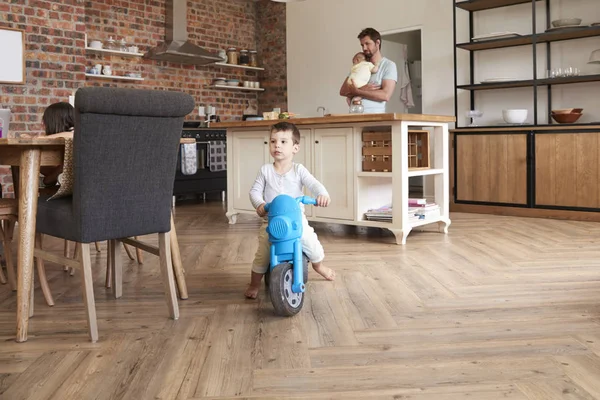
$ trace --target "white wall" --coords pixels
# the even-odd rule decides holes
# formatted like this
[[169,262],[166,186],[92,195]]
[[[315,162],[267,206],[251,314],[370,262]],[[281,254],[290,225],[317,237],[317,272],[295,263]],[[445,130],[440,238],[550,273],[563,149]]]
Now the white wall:
[[[422,54],[423,92],[423,113],[432,114],[454,115],[453,29],[452,12],[453,2],[449,0],[373,0],[366,4],[358,0],[306,0],[302,2],[287,4],[287,34],[288,98],[289,110],[304,116],[318,115],[316,108],[322,104],[332,113],[347,113],[347,106],[343,97],[339,96],[339,89],[350,68],[352,55],[360,50],[358,34],[363,28],[371,26],[383,33],[395,30],[421,26],[423,30]],[[491,50],[477,53],[476,79],[499,76],[531,77],[531,45],[517,48]],[[503,31],[515,31],[526,34],[531,32],[530,3],[476,13],[475,34]],[[600,121],[600,96],[596,96],[600,83],[554,86],[554,108],[573,107],[585,107],[581,122]],[[482,123],[501,122],[501,109],[523,107],[532,109],[532,88],[478,92],[476,106],[485,112]],[[585,64],[591,51],[600,47],[598,37],[580,40],[554,43],[551,49],[555,66],[576,66],[587,72],[600,71],[600,67]],[[563,0],[553,7],[551,19],[582,16],[584,24],[600,21],[600,9],[595,0]],[[465,83],[468,76],[468,52],[459,50],[459,83]],[[467,11],[457,10],[459,21],[459,41],[468,41]],[[460,119],[465,124],[464,111],[468,110],[468,93],[461,92]],[[540,12],[538,16],[538,31],[545,30],[543,2],[537,2]],[[538,63],[538,73],[545,75],[545,63]],[[545,101],[540,100],[540,117],[544,114]],[[545,45],[540,45],[540,62]]]
[[[347,113],[346,101],[339,94],[339,89],[350,68],[352,55],[361,49],[357,34],[364,28],[372,27],[383,33],[404,28],[421,26],[423,30],[423,108],[425,113],[454,115],[453,96],[453,81],[452,2],[447,0],[372,0],[368,4],[358,0],[308,0],[297,3],[287,3],[288,106],[291,111],[304,115],[317,115],[316,106],[323,105],[332,113]],[[446,63],[448,67],[440,68],[440,62]]]

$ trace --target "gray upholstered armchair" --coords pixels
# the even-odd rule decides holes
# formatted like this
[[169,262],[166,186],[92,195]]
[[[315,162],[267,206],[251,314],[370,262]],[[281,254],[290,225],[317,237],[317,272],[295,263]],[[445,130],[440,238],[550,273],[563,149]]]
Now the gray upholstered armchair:
[[[178,150],[184,116],[193,110],[194,102],[191,96],[177,92],[93,87],[78,89],[75,98],[75,129],[73,143],[73,196],[49,200],[41,198],[38,204],[37,232],[76,242],[80,248],[78,260],[64,259],[58,262],[82,268],[83,290],[91,340],[95,342],[98,338],[90,256],[90,242],[112,240],[155,233],[159,234],[159,257],[170,317],[177,320],[179,313],[172,270],[169,240],[172,195]],[[57,257],[36,248],[36,256],[57,262]]]

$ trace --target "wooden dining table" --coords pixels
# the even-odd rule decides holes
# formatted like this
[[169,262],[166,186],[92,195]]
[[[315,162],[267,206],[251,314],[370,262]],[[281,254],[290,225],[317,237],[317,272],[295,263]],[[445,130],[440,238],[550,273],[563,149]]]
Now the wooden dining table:
[[[15,185],[15,193],[18,198],[18,221],[17,296],[17,317],[16,342],[26,342],[27,338],[29,318],[33,315],[32,299],[33,291],[33,270],[35,235],[39,188],[40,166],[55,166],[63,163],[65,139],[41,136],[35,137],[0,138],[0,165],[4,165],[19,168],[18,181]],[[171,247],[173,263],[180,298],[184,300],[188,297],[176,235],[171,235]],[[174,222],[171,218],[172,231],[174,232]]]

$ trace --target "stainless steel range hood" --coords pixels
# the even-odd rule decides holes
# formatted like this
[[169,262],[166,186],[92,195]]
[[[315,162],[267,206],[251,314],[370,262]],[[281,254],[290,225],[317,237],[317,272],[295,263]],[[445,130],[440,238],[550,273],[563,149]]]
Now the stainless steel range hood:
[[205,65],[223,61],[217,54],[208,51],[188,41],[187,24],[187,0],[167,0],[166,3],[165,41],[156,47],[149,50],[144,56],[145,58],[176,63],[188,64]]

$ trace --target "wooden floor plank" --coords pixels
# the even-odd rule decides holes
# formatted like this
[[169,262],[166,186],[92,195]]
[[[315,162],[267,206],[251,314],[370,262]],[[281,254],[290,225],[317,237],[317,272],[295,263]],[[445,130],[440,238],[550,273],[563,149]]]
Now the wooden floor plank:
[[[29,341],[15,343],[16,294],[6,285],[0,285],[0,399],[122,399],[227,400],[238,399],[451,400],[457,399],[498,400],[586,400],[600,398],[600,223],[453,213],[449,235],[440,234],[434,225],[412,232],[406,246],[396,246],[392,233],[380,229],[320,223],[313,224],[326,252],[325,264],[338,272],[335,282],[327,282],[310,268],[304,307],[296,317],[286,318],[274,315],[268,292],[261,288],[257,301],[242,296],[249,279],[261,221],[257,216],[240,215],[236,225],[228,225],[221,202],[177,204],[175,218],[190,299],[179,302],[181,317],[177,322],[168,318],[157,257],[148,254],[141,265],[121,251],[124,270],[123,297],[115,300],[112,289],[105,289],[106,244],[101,242],[101,252],[91,252],[100,341],[89,343],[78,271],[73,277],[51,262],[46,267],[56,306],[46,307],[39,285],[35,287],[35,315],[30,321]],[[44,241],[48,250],[61,255],[64,242],[49,237]],[[156,235],[143,236],[142,241],[157,245]]]

